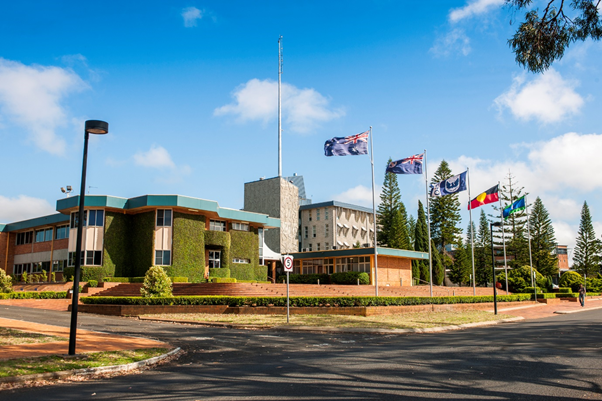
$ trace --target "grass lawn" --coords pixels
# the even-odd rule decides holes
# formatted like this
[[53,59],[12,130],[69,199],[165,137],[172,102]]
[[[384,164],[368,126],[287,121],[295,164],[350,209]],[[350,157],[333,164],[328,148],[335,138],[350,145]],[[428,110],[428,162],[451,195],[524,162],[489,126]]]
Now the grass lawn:
[[83,354],[81,358],[64,358],[60,356],[53,356],[5,360],[0,363],[0,377],[7,377],[52,372],[65,371],[69,370],[105,366],[120,365],[140,361],[164,354],[169,350],[163,348],[152,348],[148,349],[132,350]]
[[[297,326],[338,327],[357,327],[395,329],[429,328],[478,322],[494,321],[512,317],[514,316],[499,314],[497,316],[489,312],[481,311],[447,311],[443,312],[424,312],[364,317],[360,316],[326,315],[290,315],[290,325]],[[153,314],[143,316],[145,317],[205,322],[256,325],[269,327],[286,324],[286,315],[245,315],[223,314]]]
[[61,341],[65,341],[67,339],[62,337],[44,335],[44,334],[28,332],[0,327],[0,346],[13,345],[28,344],[41,343]]

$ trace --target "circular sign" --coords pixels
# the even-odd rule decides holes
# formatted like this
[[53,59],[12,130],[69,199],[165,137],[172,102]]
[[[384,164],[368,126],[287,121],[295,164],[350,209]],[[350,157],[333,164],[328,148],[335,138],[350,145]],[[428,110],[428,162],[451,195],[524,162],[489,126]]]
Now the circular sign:
[[293,256],[287,255],[286,254],[283,258],[283,264],[285,273],[286,272],[292,272],[293,270]]

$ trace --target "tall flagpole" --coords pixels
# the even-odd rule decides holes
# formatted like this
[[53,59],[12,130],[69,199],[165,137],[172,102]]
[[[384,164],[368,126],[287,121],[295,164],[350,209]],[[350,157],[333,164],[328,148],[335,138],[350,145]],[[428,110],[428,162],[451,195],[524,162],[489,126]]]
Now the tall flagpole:
[[426,199],[427,218],[428,228],[428,233],[429,255],[429,277],[430,293],[430,297],[433,297],[432,262],[431,238],[430,217],[429,192],[428,189],[428,181],[427,158],[427,151],[425,148],[424,153],[424,163],[425,177]]
[[281,136],[282,131],[281,126],[281,86],[282,64],[282,48],[281,44],[282,40],[282,36],[280,36],[278,40],[278,177],[282,177],[282,158],[281,149],[282,145]]
[[471,245],[472,266],[473,290],[473,295],[476,296],[476,279],[475,272],[474,249],[474,238],[472,216],[472,211],[470,185],[470,180],[469,169],[467,166],[468,195],[469,197],[469,211],[470,227],[470,231],[471,239],[470,237]]
[[375,280],[375,296],[379,297],[378,296],[378,267],[377,234],[376,222],[375,195],[375,185],[374,170],[373,149],[372,126],[370,126],[369,134],[370,138],[370,153],[372,176],[372,189],[373,211],[373,220],[374,242],[374,260],[375,272],[374,276]]
[[506,280],[506,292],[507,294],[509,290],[508,283],[508,279],[507,260],[506,251],[505,232],[503,216],[503,210],[502,206],[501,197],[499,197],[499,193],[500,183],[498,180],[498,196],[500,204],[500,214],[502,229],[503,244],[504,260],[504,268]]
[[525,208],[527,216],[528,239],[529,245],[529,255],[531,271],[531,281],[532,287],[535,287],[534,283],[533,270],[532,262],[531,243],[530,224],[529,220],[528,205],[527,198],[525,195]]

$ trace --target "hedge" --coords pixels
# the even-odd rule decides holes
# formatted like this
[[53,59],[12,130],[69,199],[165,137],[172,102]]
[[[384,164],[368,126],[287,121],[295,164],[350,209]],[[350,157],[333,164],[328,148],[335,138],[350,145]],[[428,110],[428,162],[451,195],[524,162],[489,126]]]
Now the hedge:
[[572,289],[569,287],[560,287],[558,290],[559,293],[572,293]]
[[[289,283],[294,284],[317,284],[319,279],[320,284],[330,284],[329,274],[289,274]],[[277,283],[286,282],[286,274],[277,276]]]
[[[294,307],[307,307],[328,305],[345,307],[364,306],[398,306],[415,305],[480,303],[493,302],[493,295],[488,296],[459,296],[437,297],[373,297],[369,296],[363,297],[290,297],[290,305]],[[129,297],[85,297],[80,300],[85,304],[146,305],[217,305],[240,306],[250,305],[265,306],[286,306],[286,297],[241,297],[219,296],[179,296],[181,297],[157,298]],[[498,302],[507,302],[528,301],[532,299],[531,294],[516,294],[512,295],[504,295],[496,297]]]
[[538,299],[555,299],[557,294],[555,293],[538,293],[537,296]]
[[334,284],[357,284],[359,278],[359,283],[365,285],[369,284],[369,278],[368,274],[364,272],[349,271],[347,272],[333,273],[330,277],[330,281]]
[[171,266],[165,267],[169,276],[185,276],[189,278],[191,282],[199,282],[204,280],[205,252],[205,216],[174,212],[173,217],[173,260]]
[[67,291],[52,292],[54,291],[43,291],[41,292],[20,292],[4,293],[0,294],[0,299],[61,299],[67,297]]
[[234,278],[225,278],[215,277],[211,277],[209,278],[212,283],[236,283],[238,279]]
[[[131,283],[143,283],[145,277],[104,277],[101,281],[108,282]],[[173,283],[188,283],[188,278],[186,277],[169,277]]]
[[556,293],[556,298],[578,298],[578,294],[576,293]]
[[209,278],[214,278],[212,277],[221,278],[230,278],[231,274],[230,269],[226,268],[209,268]]

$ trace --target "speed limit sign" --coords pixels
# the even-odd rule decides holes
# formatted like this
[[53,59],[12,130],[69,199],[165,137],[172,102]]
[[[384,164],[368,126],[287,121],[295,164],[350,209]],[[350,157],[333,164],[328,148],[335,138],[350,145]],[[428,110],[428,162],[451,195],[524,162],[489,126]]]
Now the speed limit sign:
[[293,270],[293,260],[294,260],[293,256],[289,255],[285,255],[283,258],[283,264],[285,273],[286,272],[292,272]]

